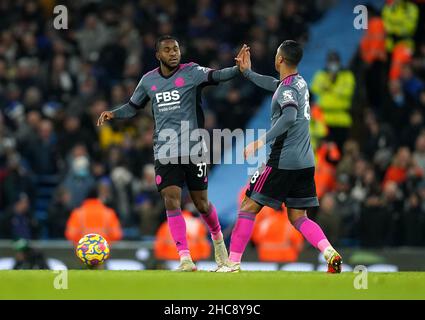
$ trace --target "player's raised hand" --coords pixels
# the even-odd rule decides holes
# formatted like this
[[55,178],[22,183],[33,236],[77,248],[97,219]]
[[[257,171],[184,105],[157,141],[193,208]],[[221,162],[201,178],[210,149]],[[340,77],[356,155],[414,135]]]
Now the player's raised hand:
[[248,70],[252,69],[251,68],[250,50],[246,50],[243,56],[243,67],[247,69]]
[[114,114],[112,112],[108,111],[104,111],[100,116],[97,122],[97,126],[99,126],[103,125],[104,121],[106,121],[110,120],[114,118]]
[[236,64],[242,72],[243,70],[241,68],[241,64],[243,64],[244,58],[244,57],[248,51],[249,53],[250,48],[245,44],[244,44],[238,54],[236,58],[235,57]]
[[237,65],[238,65],[241,72],[243,72],[246,70],[252,69],[251,68],[251,64],[249,47],[247,47],[242,53],[239,57],[235,58],[236,62],[237,60]]
[[244,43],[237,55],[235,59],[238,64],[239,58],[240,60],[243,54],[248,47],[249,50],[249,47],[245,44]]

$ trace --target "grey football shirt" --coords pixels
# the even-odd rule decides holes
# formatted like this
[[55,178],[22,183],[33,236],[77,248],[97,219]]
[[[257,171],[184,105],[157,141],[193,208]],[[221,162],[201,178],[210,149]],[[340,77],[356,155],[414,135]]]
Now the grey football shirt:
[[308,168],[315,166],[314,155],[310,141],[309,125],[310,119],[309,93],[307,83],[298,73],[287,77],[280,82],[273,96],[271,106],[271,122],[272,128],[280,117],[285,108],[296,108],[296,120],[288,129],[288,130],[275,138],[271,146],[271,150],[268,160],[268,166],[291,170]]
[[206,145],[200,142],[200,137],[193,134],[193,130],[204,127],[204,115],[201,106],[201,90],[203,87],[217,83],[212,76],[213,69],[202,67],[195,63],[189,63],[187,64],[181,64],[175,72],[167,77],[163,76],[159,68],[154,69],[143,76],[136,88],[130,100],[129,104],[138,109],[143,108],[147,101],[150,100],[152,104],[152,111],[155,123],[154,138],[154,153],[155,159],[165,159],[199,154],[206,151]]

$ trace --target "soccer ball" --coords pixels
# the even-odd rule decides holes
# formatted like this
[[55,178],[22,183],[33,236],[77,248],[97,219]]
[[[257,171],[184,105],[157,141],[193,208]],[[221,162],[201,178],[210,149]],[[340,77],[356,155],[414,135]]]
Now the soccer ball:
[[96,266],[101,264],[109,258],[110,250],[107,242],[100,234],[87,234],[79,240],[76,250],[76,253],[78,257],[82,262],[91,267]]

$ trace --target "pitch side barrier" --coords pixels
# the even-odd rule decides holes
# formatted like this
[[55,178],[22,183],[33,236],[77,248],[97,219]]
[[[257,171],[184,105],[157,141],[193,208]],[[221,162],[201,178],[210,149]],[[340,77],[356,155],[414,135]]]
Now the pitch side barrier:
[[[344,257],[344,271],[350,272],[358,265],[368,266],[368,272],[425,271],[425,248],[400,247],[398,248],[383,248],[377,249],[363,248],[359,249],[347,248],[339,250]],[[177,265],[177,261],[166,261],[156,259],[153,250],[154,241],[121,241],[111,245],[111,256],[105,265],[105,269],[116,270],[174,269]],[[326,271],[326,263],[322,256],[310,248],[305,249],[299,256],[298,261],[292,262],[271,262],[259,261],[255,248],[248,246],[244,257],[243,270],[284,271]],[[31,241],[31,247],[41,251],[46,258],[51,269],[80,269],[84,268],[75,255],[72,243],[62,240],[51,240],[47,241]],[[16,253],[13,246],[13,242],[9,240],[0,240],[0,269],[12,269],[14,264],[14,257]],[[215,265],[213,255],[210,259],[197,262],[198,269],[205,270],[213,269]]]

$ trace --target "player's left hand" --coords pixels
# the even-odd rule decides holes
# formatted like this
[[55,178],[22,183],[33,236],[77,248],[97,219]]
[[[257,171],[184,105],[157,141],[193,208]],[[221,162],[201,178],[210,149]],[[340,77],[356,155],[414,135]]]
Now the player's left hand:
[[245,43],[240,50],[238,54],[235,59],[237,67],[238,66],[239,66],[243,58],[247,51],[248,52],[250,50],[250,46],[249,48]]
[[244,150],[244,158],[247,159],[253,155],[256,151],[262,147],[263,147],[264,143],[262,140],[257,140],[247,145],[245,149]]
[[236,62],[237,60],[237,65],[242,73],[246,71],[251,69],[251,65],[250,52],[248,47],[242,54],[240,57],[235,58]]

